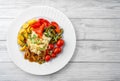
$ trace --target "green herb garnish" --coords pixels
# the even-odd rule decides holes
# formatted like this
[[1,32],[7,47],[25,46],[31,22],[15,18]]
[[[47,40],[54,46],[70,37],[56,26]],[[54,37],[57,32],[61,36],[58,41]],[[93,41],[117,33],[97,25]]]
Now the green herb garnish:
[[61,37],[62,39],[63,29],[60,29],[60,33],[58,33],[55,31],[55,27],[51,26],[52,27],[45,28],[44,35],[45,33],[45,36],[52,38],[50,42],[51,43],[53,44],[56,43]]

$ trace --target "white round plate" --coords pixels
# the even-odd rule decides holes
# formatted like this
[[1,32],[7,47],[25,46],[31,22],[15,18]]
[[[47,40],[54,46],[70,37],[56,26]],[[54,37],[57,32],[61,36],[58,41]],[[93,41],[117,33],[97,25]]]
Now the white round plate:
[[[9,30],[8,31],[7,46],[10,57],[15,64],[20,68],[26,72],[37,75],[46,75],[51,74],[59,70],[65,66],[70,60],[74,52],[76,44],[76,37],[74,29],[72,23],[70,21],[63,13],[56,9],[51,7],[43,6],[35,6],[37,7],[33,7],[29,8],[23,12],[20,16],[15,19],[15,20],[11,25]],[[65,42],[65,44],[61,54],[60,54],[54,59],[49,62],[43,64],[39,64],[34,62],[29,62],[29,61],[24,59],[24,53],[19,50],[19,45],[17,43],[17,37],[18,31],[19,31],[22,24],[29,20],[33,18],[34,18],[37,17],[47,18],[57,22],[61,27],[62,28],[64,29],[64,33],[63,35]]]

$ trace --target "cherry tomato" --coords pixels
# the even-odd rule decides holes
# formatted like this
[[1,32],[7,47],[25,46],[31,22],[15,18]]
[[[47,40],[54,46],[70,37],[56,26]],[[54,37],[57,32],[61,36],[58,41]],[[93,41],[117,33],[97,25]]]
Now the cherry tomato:
[[41,24],[38,22],[36,22],[30,26],[34,27],[32,28],[38,28]]
[[48,49],[52,50],[54,47],[54,45],[53,44],[49,44],[48,47]]
[[53,52],[51,55],[52,58],[55,58],[56,56],[55,52],[54,54]]
[[57,29],[54,30],[58,33],[60,32],[60,30],[59,26],[56,22],[52,21],[51,24],[53,26]]
[[60,47],[64,45],[64,41],[65,40],[61,39],[57,41],[57,46]]
[[50,22],[48,20],[41,18],[40,17],[39,21],[42,25],[44,23],[47,28],[50,24]]
[[50,55],[46,55],[45,58],[46,63],[47,62],[50,61],[51,58]]
[[59,54],[61,52],[61,48],[57,47],[54,49],[54,53],[57,54]]

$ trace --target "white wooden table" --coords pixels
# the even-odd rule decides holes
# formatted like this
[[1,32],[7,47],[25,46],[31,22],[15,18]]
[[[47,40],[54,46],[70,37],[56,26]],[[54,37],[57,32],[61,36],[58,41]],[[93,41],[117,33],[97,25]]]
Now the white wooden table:
[[[120,81],[120,0],[0,0],[0,81]],[[37,76],[29,74],[21,70],[15,65],[13,64],[8,56],[8,54],[6,46],[6,41],[7,31],[9,27],[9,25],[23,10],[24,9],[33,6],[40,6],[42,5],[46,5],[54,7],[60,10],[69,17],[73,24],[76,32],[77,38],[77,44],[75,52],[73,57],[66,67],[61,70],[58,72],[51,75],[43,76]]]

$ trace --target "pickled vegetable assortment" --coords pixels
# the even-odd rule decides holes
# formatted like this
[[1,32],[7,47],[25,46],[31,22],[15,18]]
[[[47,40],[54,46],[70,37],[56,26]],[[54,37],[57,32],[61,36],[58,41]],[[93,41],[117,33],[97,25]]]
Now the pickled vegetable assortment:
[[18,33],[17,40],[17,41],[20,46],[20,50],[23,51],[24,51],[24,58],[30,61],[31,62],[36,62],[40,64],[47,62],[48,62],[53,59],[57,57],[58,55],[59,54],[60,54],[63,49],[63,47],[65,43],[63,39],[63,32],[64,32],[62,28],[61,29],[57,22],[53,21],[51,21],[51,22],[46,19],[42,18],[39,19],[32,19],[23,24]]

